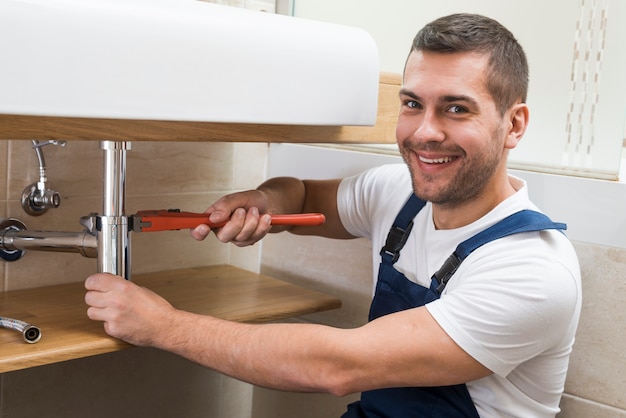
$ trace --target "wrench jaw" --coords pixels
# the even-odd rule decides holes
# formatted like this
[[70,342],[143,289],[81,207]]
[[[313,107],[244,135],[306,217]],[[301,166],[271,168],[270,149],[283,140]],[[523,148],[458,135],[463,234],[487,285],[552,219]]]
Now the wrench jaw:
[[143,216],[139,214],[135,214],[130,216],[129,217],[129,229],[133,232],[148,232],[152,226],[152,222],[148,220],[144,220]]

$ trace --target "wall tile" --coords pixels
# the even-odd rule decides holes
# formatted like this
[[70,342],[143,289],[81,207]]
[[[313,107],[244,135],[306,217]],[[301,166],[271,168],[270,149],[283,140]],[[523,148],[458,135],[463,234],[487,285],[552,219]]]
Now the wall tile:
[[8,183],[6,191],[8,199],[19,200],[24,189],[28,185],[38,180],[38,162],[30,141],[9,141],[9,146],[6,154],[8,159],[7,168]]
[[8,199],[7,188],[7,170],[9,141],[3,140],[0,143],[0,202],[4,202]]
[[232,191],[233,180],[232,159],[234,145],[229,143],[167,142],[137,142],[132,144],[132,149],[127,155],[127,192],[129,196],[188,192],[223,191]]
[[37,216],[31,216],[24,211],[19,200],[10,200],[8,203],[7,214],[11,217],[16,218],[25,223],[29,230],[70,231],[82,231],[84,227],[80,223],[80,218],[94,212],[102,213],[102,197],[62,196],[61,205],[57,208],[52,208],[41,215]]
[[336,240],[318,237],[299,236],[285,232],[277,234],[270,234],[263,240],[262,273],[327,293],[339,297],[342,301],[342,309],[305,316],[306,319],[315,322],[321,322],[340,327],[353,327],[366,323],[372,294],[372,276],[371,243],[367,239],[344,240]]
[[577,244],[576,248],[581,264],[583,291],[583,305],[580,322],[572,355],[566,385],[566,393],[618,408],[626,409],[626,355],[623,348],[626,344],[626,313],[623,302],[626,291],[626,250],[594,245]]
[[562,398],[561,405],[561,411],[557,416],[557,418],[626,418],[626,410],[614,408],[606,405],[604,405],[581,398],[566,395]]
[[261,261],[262,244],[257,244],[245,247],[238,247],[231,244],[227,244],[230,246],[229,255],[229,264],[250,271],[257,273],[261,273],[261,269],[260,265]]
[[[203,192],[209,190],[232,191],[233,173],[231,164],[233,144],[213,143],[135,142],[130,144],[131,149],[127,153],[127,196],[190,192]],[[67,199],[79,196],[102,197],[104,152],[97,141],[69,141],[65,147],[51,146],[43,147],[49,185]],[[20,162],[9,165],[9,195],[11,200],[19,200],[25,187],[38,180],[38,161],[30,141],[12,141],[9,160]]]
[[[41,147],[44,157],[48,182],[48,187],[60,193],[62,198],[91,197],[102,197],[103,159],[103,153],[97,141],[68,141],[64,147],[49,145]],[[39,161],[30,141],[11,141],[10,153],[9,184],[9,195],[11,200],[20,200],[23,190],[31,184],[39,180]]]
[[233,161],[234,181],[233,190],[239,190],[254,189],[266,179],[266,171],[268,152],[268,144],[262,143],[235,143],[234,148]]

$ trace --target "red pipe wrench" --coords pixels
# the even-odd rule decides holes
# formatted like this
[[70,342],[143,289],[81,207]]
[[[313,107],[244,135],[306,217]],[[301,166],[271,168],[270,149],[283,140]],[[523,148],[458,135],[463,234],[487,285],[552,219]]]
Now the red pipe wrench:
[[[131,229],[135,232],[148,232],[187,229],[192,229],[201,224],[206,224],[213,228],[221,227],[227,222],[213,223],[209,221],[209,215],[204,213],[184,212],[177,209],[170,209],[168,210],[147,210],[139,211],[135,214],[131,216]],[[325,221],[325,215],[318,213],[306,213],[302,214],[271,215],[271,225],[316,226],[322,225]]]

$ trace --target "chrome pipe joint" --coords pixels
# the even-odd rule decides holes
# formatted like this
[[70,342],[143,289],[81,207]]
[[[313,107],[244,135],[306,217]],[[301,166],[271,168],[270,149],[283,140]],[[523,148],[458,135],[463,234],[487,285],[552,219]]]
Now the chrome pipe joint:
[[86,228],[80,232],[42,231],[28,231],[24,223],[14,218],[0,219],[0,257],[6,261],[15,261],[23,257],[27,250],[66,252],[74,252],[90,258],[98,258],[98,272],[118,275],[130,280],[130,235],[129,220],[125,213],[126,151],[130,149],[130,142],[102,141],[101,148],[104,152],[104,182],[103,215],[93,214],[81,218],[81,224]]

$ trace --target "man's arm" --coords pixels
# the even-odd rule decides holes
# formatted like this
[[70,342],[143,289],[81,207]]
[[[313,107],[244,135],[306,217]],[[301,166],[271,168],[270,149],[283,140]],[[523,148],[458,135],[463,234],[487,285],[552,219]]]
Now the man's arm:
[[156,294],[119,277],[105,274],[97,274],[88,278],[85,285],[88,290],[85,299],[89,306],[88,315],[93,320],[104,321],[105,331],[110,335],[140,346],[151,346],[172,352],[217,371],[254,384],[281,390],[327,392],[338,395],[385,387],[446,385],[466,382],[486,376],[492,373],[463,351],[441,328],[424,307],[412,309],[381,317],[359,328],[343,329],[311,324],[271,324],[257,325],[237,323],[177,310]]
[[[206,210],[212,222],[222,222],[228,220],[227,224],[215,231],[217,238],[223,242],[231,242],[239,246],[251,245],[261,239],[269,232],[279,232],[284,230],[303,235],[316,235],[334,238],[353,238],[341,224],[337,208],[337,191],[340,180],[301,180],[289,177],[278,177],[266,181],[256,189],[227,195],[219,199]],[[291,214],[306,212],[323,213],[327,221],[319,227],[271,227],[269,214]],[[200,240],[205,239],[211,231],[207,225],[201,225],[190,232],[193,238]]]

